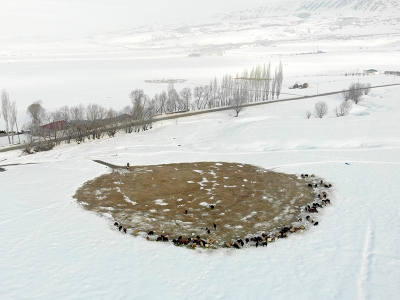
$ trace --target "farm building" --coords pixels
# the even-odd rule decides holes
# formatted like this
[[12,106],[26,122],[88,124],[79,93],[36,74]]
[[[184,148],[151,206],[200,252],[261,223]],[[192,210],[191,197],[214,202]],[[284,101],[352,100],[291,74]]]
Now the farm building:
[[387,75],[391,75],[400,76],[400,71],[385,71],[384,74]]
[[369,70],[364,70],[364,74],[369,75],[375,75],[379,73],[378,70],[372,69],[367,69]]

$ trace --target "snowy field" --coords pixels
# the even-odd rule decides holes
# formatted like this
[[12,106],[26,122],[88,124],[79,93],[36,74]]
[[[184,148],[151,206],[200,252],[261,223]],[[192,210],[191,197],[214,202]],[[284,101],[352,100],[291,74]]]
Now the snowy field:
[[[3,299],[107,299],[112,298],[158,299],[193,298],[199,299],[256,298],[266,294],[274,299],[395,299],[400,293],[400,286],[396,283],[400,277],[400,247],[394,238],[400,234],[398,223],[399,207],[396,196],[400,191],[399,118],[400,104],[398,100],[399,87],[376,89],[353,109],[349,116],[338,118],[333,116],[332,109],[340,103],[340,95],[325,98],[330,108],[328,117],[305,119],[305,111],[314,107],[315,99],[273,104],[247,109],[236,118],[228,111],[181,119],[160,124],[150,131],[85,144],[59,147],[50,152],[20,157],[18,151],[0,154],[3,163],[21,163],[0,174],[2,190],[0,220],[1,285],[0,290]],[[241,250],[193,251],[122,234],[113,228],[113,221],[84,210],[76,204],[72,196],[77,188],[85,181],[110,171],[104,166],[94,163],[91,159],[101,159],[113,163],[134,165],[200,161],[223,161],[247,163],[288,173],[314,173],[334,184],[333,205],[319,215],[320,225],[300,235],[293,235],[263,248],[250,248]]]
[[[398,196],[400,192],[400,86],[373,89],[346,117],[335,118],[333,111],[343,100],[340,95],[264,105],[246,109],[235,119],[233,110],[158,122],[148,131],[85,143],[56,146],[53,151],[24,156],[18,151],[0,153],[0,163],[6,166],[6,172],[0,172],[0,299],[261,299],[398,299],[400,294],[400,233]],[[226,72],[235,75],[243,69],[270,62],[273,67],[282,61],[284,74],[282,98],[341,90],[353,82],[370,83],[374,85],[400,83],[400,77],[379,75],[346,77],[342,71],[371,69],[400,71],[399,2],[395,0],[335,0],[292,2],[251,0],[246,2],[221,1],[213,7],[208,0],[194,7],[186,1],[176,0],[173,8],[161,1],[154,2],[159,9],[144,25],[144,18],[152,9],[151,5],[135,10],[130,1],[122,0],[118,7],[106,0],[99,1],[95,8],[90,0],[63,2],[32,1],[30,6],[23,1],[6,1],[2,6],[4,11],[0,31],[0,84],[17,104],[19,128],[27,121],[26,107],[39,99],[49,111],[65,105],[96,103],[118,109],[130,104],[129,93],[139,87],[151,96],[167,89],[166,84],[147,84],[144,79],[187,78],[186,83],[174,85],[178,89],[207,84],[216,76],[219,81]],[[319,226],[271,244],[266,248],[222,249],[215,251],[190,250],[122,234],[113,227],[113,220],[82,209],[71,196],[86,181],[110,171],[107,167],[93,162],[94,158],[115,164],[143,165],[203,161],[221,161],[245,163],[292,174],[313,173],[333,183],[332,205],[318,215]],[[306,110],[312,111],[317,100],[325,100],[329,106],[328,117],[306,119]],[[297,81],[310,83],[310,89],[288,90]],[[8,142],[1,137],[0,148]]]

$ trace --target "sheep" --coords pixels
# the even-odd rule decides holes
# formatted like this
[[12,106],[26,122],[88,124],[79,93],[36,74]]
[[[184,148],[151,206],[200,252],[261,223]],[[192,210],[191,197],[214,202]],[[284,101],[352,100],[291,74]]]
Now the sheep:
[[308,212],[314,213],[318,213],[318,210],[314,207],[310,208],[309,207]]

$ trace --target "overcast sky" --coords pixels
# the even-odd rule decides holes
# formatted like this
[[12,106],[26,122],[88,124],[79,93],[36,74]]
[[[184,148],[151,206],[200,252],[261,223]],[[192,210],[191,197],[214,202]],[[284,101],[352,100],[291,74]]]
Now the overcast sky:
[[51,35],[62,36],[84,36],[111,30],[126,29],[153,23],[164,24],[206,20],[215,13],[226,12],[266,5],[271,1],[275,2],[277,0],[219,0],[174,0],[170,1],[166,0],[85,0],[1,0],[0,37],[5,38],[47,36]]

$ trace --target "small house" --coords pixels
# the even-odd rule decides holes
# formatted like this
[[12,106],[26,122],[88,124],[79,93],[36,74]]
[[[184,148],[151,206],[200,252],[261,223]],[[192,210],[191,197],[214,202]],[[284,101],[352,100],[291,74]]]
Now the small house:
[[367,75],[374,75],[379,74],[378,70],[374,69],[367,69],[369,70],[364,70],[364,73]]

